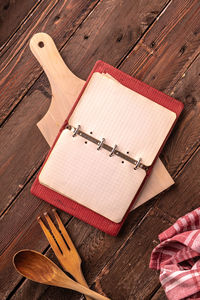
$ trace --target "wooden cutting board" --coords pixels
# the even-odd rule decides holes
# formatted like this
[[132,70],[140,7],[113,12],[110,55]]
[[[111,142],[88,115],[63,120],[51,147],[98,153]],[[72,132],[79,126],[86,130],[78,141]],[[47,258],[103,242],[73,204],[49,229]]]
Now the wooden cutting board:
[[[49,109],[43,118],[36,124],[49,145],[51,146],[59,130],[70,111],[82,88],[85,82],[85,81],[79,78],[72,73],[66,65],[60,55],[51,37],[45,33],[37,33],[30,39],[30,49],[42,67],[48,77],[52,92],[52,100]],[[132,210],[171,186],[174,182],[159,158],[156,162],[151,175],[146,182],[139,196],[133,206]]]

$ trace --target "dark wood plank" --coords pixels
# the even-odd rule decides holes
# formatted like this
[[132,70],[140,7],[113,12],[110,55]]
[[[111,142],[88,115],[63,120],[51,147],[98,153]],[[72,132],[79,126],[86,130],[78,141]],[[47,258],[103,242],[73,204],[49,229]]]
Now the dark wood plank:
[[[14,48],[18,45],[17,49],[19,50],[20,43],[18,43],[22,34],[29,28],[31,31],[32,23],[35,24],[32,22],[33,18],[36,24],[41,15],[41,11],[45,11],[47,16],[55,6],[56,6],[57,2],[56,0],[51,1],[51,5],[48,0],[40,0],[31,12],[31,14],[28,14],[25,20],[23,20],[19,27],[20,28],[16,28],[16,31],[10,38],[3,46],[0,51],[0,63],[1,65],[4,61],[4,60],[8,61],[9,60],[9,56],[12,55]],[[43,20],[44,16],[41,18],[41,22]]]
[[200,149],[198,149],[193,156],[193,158],[189,160],[187,164],[181,171],[176,179],[176,184],[165,194],[158,198],[156,205],[158,207],[169,214],[173,217],[177,219],[177,218],[198,207],[199,207],[200,183],[200,175],[199,177],[200,169],[200,163],[199,165],[200,157]]
[[40,234],[40,229],[36,221],[36,217],[38,216],[38,212],[42,213],[48,209],[47,204],[38,199],[32,197],[28,189],[21,195],[20,194],[21,202],[19,201],[17,205],[16,210],[10,209],[9,214],[5,216],[3,222],[1,219],[1,253],[0,276],[0,298],[5,300],[10,291],[9,285],[11,287],[15,286],[16,279],[16,272],[12,264],[12,258],[15,253],[20,250],[25,248],[28,249],[33,249],[43,251],[43,244],[44,240]]
[[74,0],[69,2],[69,1],[64,0],[62,1],[46,1],[40,6],[35,10],[33,15],[30,16],[31,22],[31,28],[29,27],[23,32],[21,34],[15,45],[14,45],[2,56],[1,60],[0,89],[1,89],[0,96],[1,100],[0,105],[0,122],[2,123],[15,106],[19,102],[42,72],[35,59],[31,53],[28,44],[31,37],[35,32],[45,31],[54,38],[59,49],[61,48],[84,19],[89,13],[98,1]]
[[151,299],[152,300],[167,300],[166,294],[165,293],[162,287],[160,288],[159,289],[154,295]]
[[[2,263],[0,265],[0,299],[5,299],[20,282],[21,277],[14,269],[12,262],[12,258],[14,254],[21,249],[27,248],[39,251],[44,252],[48,245],[48,243],[36,220],[39,215],[46,211],[50,211],[50,205],[30,194],[30,189],[33,179],[26,186],[20,195],[14,205],[10,207],[9,212],[0,219],[0,250]],[[90,226],[77,219],[73,218],[67,227],[67,229],[76,245],[83,260],[83,270],[88,282],[92,283],[100,270],[104,267],[105,263],[111,258],[120,246],[124,243],[131,232],[136,228],[142,217],[150,209],[150,203],[142,207],[138,208],[135,212],[130,214],[125,225],[120,233],[118,237],[111,237]],[[36,285],[29,281],[26,281],[15,295],[21,299],[26,299],[25,295],[29,294],[33,300],[39,293],[43,293],[46,288],[45,286],[36,288]],[[61,217],[65,223],[69,221],[69,217],[66,213],[62,212]],[[52,255],[51,250],[47,255]],[[25,298],[20,298],[22,293]]]
[[[180,78],[185,70],[199,51],[199,20],[200,4],[198,0],[184,0],[182,1],[170,1],[162,14],[158,16],[142,37],[137,45],[134,44],[134,39],[129,40],[131,34],[137,41],[143,31],[142,27],[145,23],[145,30],[147,25],[153,21],[152,12],[159,11],[159,6],[146,11],[149,6],[156,5],[156,1],[146,2],[140,7],[138,2],[130,3],[127,7],[127,1],[125,1],[126,9],[123,5],[119,7],[120,14],[113,11],[111,6],[111,12],[106,10],[104,14],[100,11],[100,4],[93,12],[77,31],[68,44],[64,57],[73,72],[86,79],[87,74],[87,68],[88,64],[92,67],[97,59],[101,59],[113,65],[120,63],[123,57],[123,53],[118,52],[118,48],[122,45],[128,45],[130,50],[128,57],[120,66],[122,70],[142,80],[160,90],[169,91],[178,78]],[[110,48],[110,40],[112,40],[116,48]],[[79,51],[79,47],[75,47],[75,45],[82,45],[82,51]],[[76,57],[71,57],[72,50],[76,53]],[[107,1],[103,1],[102,6],[106,6]],[[162,7],[168,3],[163,1]],[[186,43],[184,52],[182,48],[185,43]],[[135,16],[135,11],[140,13]],[[134,14],[131,7],[134,6]],[[145,16],[141,21],[141,15]],[[130,23],[137,24],[134,27]],[[106,47],[107,52],[103,52]],[[151,22],[146,21],[151,19]]]
[[[198,149],[200,144],[200,99],[198,89],[200,82],[199,70],[200,64],[200,57],[198,57],[174,88],[172,94],[179,98],[185,105],[185,109],[181,117],[179,129],[173,133],[173,137],[177,143],[177,145],[172,138],[169,140],[164,150],[164,154],[165,162],[172,170],[176,170],[176,173],[181,174],[181,176],[175,177],[176,184],[166,195],[162,195],[162,197],[158,197],[157,206],[161,208],[162,210],[167,211],[176,218],[199,206],[199,165],[198,161],[199,157],[199,153]],[[185,162],[188,161],[188,165],[182,170],[184,161]],[[194,152],[194,159],[190,160],[190,155]],[[177,167],[176,161],[180,162]]]
[[102,291],[112,299],[118,300],[137,299],[149,299],[159,285],[159,280],[157,272],[148,268],[151,252],[158,242],[157,239],[157,235],[171,225],[171,221],[168,216],[152,208],[143,220],[137,230],[130,234],[128,239],[110,260],[108,264],[103,269],[95,281],[95,287],[98,291]]
[[[104,60],[112,65],[117,66],[124,56],[126,56],[138,41],[150,25],[157,20],[158,16],[168,3],[170,1],[148,1],[144,0],[136,1],[132,0],[128,1],[124,0],[119,2],[115,1],[106,0],[101,2],[77,31],[73,37],[69,42],[63,54],[65,60],[72,71],[80,77],[85,79],[88,75],[88,66],[90,66],[90,70],[98,59]],[[130,73],[128,69],[126,73]],[[74,55],[71,55],[72,51]]]
[[199,43],[200,32],[199,29],[200,23],[199,25],[200,2],[197,0],[185,0],[181,1],[171,1],[165,12],[160,17],[158,21],[154,23],[150,31],[147,31],[136,47],[132,51],[129,55],[129,62],[125,60],[122,64],[123,70],[128,72],[145,82],[162,91],[169,93],[177,81],[183,74],[190,64],[193,59],[198,55],[200,50]]
[[35,1],[33,0],[26,1],[26,0],[23,1],[19,0],[15,1],[5,0],[1,0],[0,3],[0,29],[1,27],[0,34],[0,49],[9,38],[12,34],[14,34],[17,29],[29,13],[33,10],[35,6],[37,6],[40,1],[40,0]]
[[181,100],[184,104],[184,110],[181,116],[177,126],[173,132],[173,136],[168,141],[162,154],[162,158],[165,164],[170,171],[174,176],[182,169],[183,163],[187,161],[191,155],[197,148],[200,143],[200,98],[199,94],[200,78],[200,55],[197,58],[175,86],[170,94],[174,97]]
[[37,127],[36,124],[41,118],[48,108],[50,98],[47,79],[43,77],[38,84],[35,85],[34,89],[31,89],[23,101],[23,105],[19,105],[14,114],[4,126],[0,133],[1,146],[0,157],[0,188],[2,197],[2,201],[0,203],[0,210],[2,214],[5,209],[9,205],[31,177],[41,164],[49,148],[49,147]]

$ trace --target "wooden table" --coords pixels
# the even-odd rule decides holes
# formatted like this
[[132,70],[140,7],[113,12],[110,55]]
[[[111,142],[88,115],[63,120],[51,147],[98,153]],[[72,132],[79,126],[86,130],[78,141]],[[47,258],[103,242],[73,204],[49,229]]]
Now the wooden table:
[[48,109],[51,97],[48,80],[28,47],[29,40],[35,32],[44,31],[52,36],[66,63],[77,76],[86,79],[96,60],[101,59],[160,90],[184,102],[185,108],[162,153],[161,157],[165,165],[177,183],[171,188],[131,213],[121,231],[118,237],[111,237],[63,212],[59,212],[83,260],[83,271],[91,288],[115,300],[132,299],[167,299],[159,282],[158,273],[148,268],[151,250],[158,244],[157,235],[169,226],[180,216],[199,206],[200,192],[200,99],[198,89],[200,81],[199,67],[200,63],[199,51],[200,31],[200,0],[141,0],[137,1],[115,0],[94,1],[82,0],[60,1],[41,0],[17,1],[3,1],[0,10],[1,23],[0,32],[1,45],[0,118],[2,126],[0,134],[0,191],[1,195],[0,208],[1,213],[0,226],[0,299],[22,299],[26,300],[39,299],[80,299],[80,295],[66,290],[34,283],[19,276],[12,266],[12,256],[18,250],[28,248],[42,252],[57,262],[36,220],[45,211],[51,211],[50,205],[30,195],[30,188],[49,148],[36,125]]

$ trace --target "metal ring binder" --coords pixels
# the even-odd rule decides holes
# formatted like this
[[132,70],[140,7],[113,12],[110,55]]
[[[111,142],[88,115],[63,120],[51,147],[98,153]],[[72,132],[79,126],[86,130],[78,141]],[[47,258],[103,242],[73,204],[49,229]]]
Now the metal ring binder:
[[98,145],[97,151],[98,150],[100,150],[102,148],[110,152],[110,155],[108,156],[112,156],[114,154],[125,160],[129,162],[135,166],[133,169],[136,170],[139,168],[143,169],[143,170],[147,171],[149,167],[143,164],[142,162],[142,158],[139,158],[139,160],[137,160],[123,153],[118,150],[116,152],[116,149],[117,145],[116,145],[113,147],[110,146],[104,143],[105,139],[106,138],[101,138],[103,139],[99,140],[90,135],[86,133],[79,129],[82,126],[78,125],[77,128],[76,128],[68,124],[66,127],[66,129],[74,131],[73,132],[73,137],[77,135],[78,135],[91,142],[97,145]]
[[141,159],[140,157],[139,160],[138,160],[134,169],[135,170],[137,170],[140,165]]
[[73,137],[75,137],[78,132],[80,128],[80,125],[78,125],[77,128],[74,128],[74,132],[72,136]]
[[115,144],[111,151],[111,153],[109,155],[111,158],[115,152],[115,151],[117,147],[117,145]]
[[97,149],[98,150],[100,150],[103,145],[103,144],[105,140],[105,138],[101,138],[103,139],[99,142],[99,145]]

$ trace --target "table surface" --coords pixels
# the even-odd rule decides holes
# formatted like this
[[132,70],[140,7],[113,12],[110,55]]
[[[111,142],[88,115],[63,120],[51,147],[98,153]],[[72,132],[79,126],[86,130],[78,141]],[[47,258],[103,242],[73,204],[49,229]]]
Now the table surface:
[[199,70],[200,60],[199,54],[200,28],[200,0],[145,0],[133,1],[118,0],[90,1],[86,0],[56,1],[44,0],[32,1],[3,1],[0,10],[1,71],[0,84],[0,120],[2,124],[0,134],[0,189],[1,193],[0,202],[0,299],[80,299],[81,295],[67,290],[41,285],[22,278],[14,269],[11,258],[18,250],[26,248],[40,251],[58,263],[36,220],[38,216],[45,212],[51,212],[51,206],[30,194],[30,188],[49,148],[36,125],[48,109],[51,98],[51,91],[45,74],[31,53],[28,44],[30,39],[34,33],[44,31],[52,36],[64,60],[72,71],[79,77],[85,80],[97,59],[101,59],[131,75],[184,102],[185,108],[160,157],[175,181],[175,185],[137,209],[130,214],[118,237],[111,237],[63,212],[58,211],[82,258],[84,274],[91,288],[113,299],[167,299],[160,284],[158,273],[148,268],[151,251],[158,243],[157,235],[170,226],[179,217],[199,206],[200,186],[199,172],[200,142],[200,100],[198,90],[200,78]]

